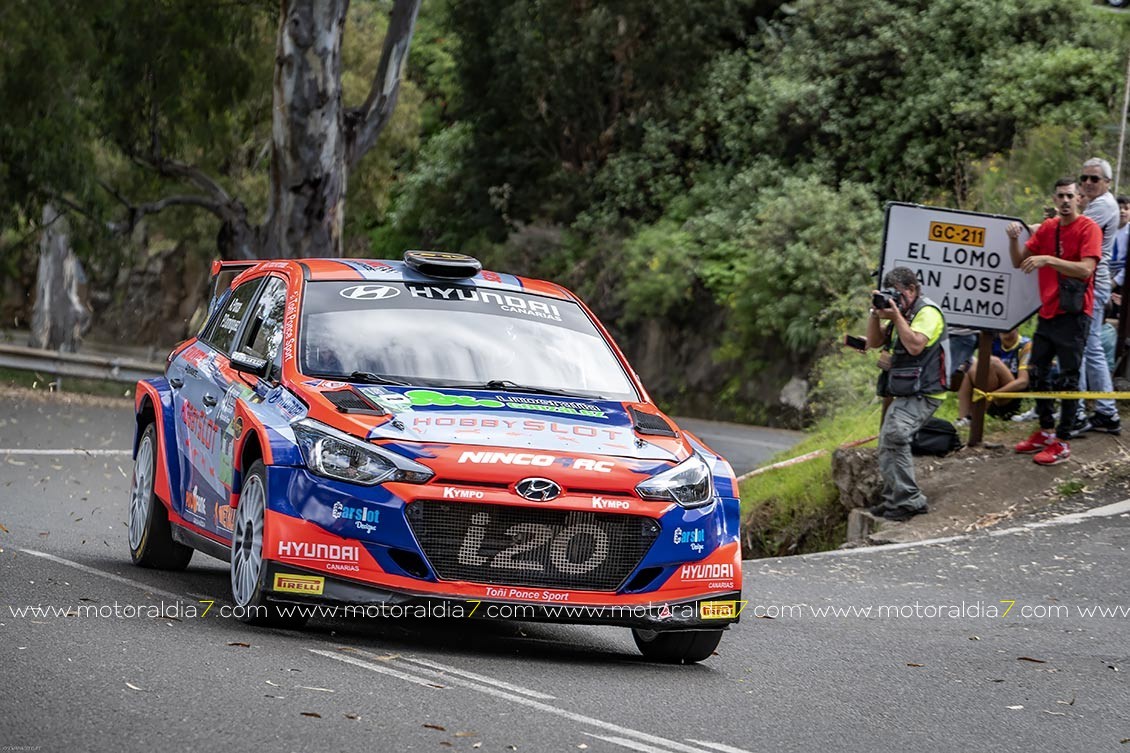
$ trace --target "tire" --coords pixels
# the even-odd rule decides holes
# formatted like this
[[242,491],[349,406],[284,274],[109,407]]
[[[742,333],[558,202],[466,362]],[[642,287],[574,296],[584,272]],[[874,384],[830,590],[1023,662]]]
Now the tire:
[[244,481],[233,527],[230,563],[232,593],[237,609],[236,614],[240,620],[250,625],[296,629],[302,627],[309,620],[306,614],[285,614],[279,611],[279,605],[268,600],[264,592],[266,577],[262,549],[264,537],[267,483],[265,467],[261,461],[255,461],[250,467]]
[[723,630],[674,631],[655,631],[633,628],[632,633],[637,646],[646,659],[663,663],[684,664],[696,663],[710,657],[719,644],[723,633]]
[[156,569],[178,571],[186,568],[194,552],[192,548],[173,540],[167,507],[154,492],[157,456],[157,439],[155,423],[149,423],[143,431],[136,456],[129,501],[128,540],[132,562],[138,566]]

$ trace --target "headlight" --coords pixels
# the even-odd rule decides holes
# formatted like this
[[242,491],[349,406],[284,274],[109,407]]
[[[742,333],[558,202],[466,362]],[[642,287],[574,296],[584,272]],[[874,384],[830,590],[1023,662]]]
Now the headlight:
[[686,508],[699,507],[710,503],[714,497],[710,470],[706,462],[696,453],[689,458],[673,467],[642,482],[636,486],[636,491],[642,498],[654,500],[673,501]]
[[329,426],[310,419],[303,419],[291,425],[307,467],[316,474],[335,479],[368,486],[394,481],[422,484],[427,482],[434,474],[429,468],[401,455],[361,441]]

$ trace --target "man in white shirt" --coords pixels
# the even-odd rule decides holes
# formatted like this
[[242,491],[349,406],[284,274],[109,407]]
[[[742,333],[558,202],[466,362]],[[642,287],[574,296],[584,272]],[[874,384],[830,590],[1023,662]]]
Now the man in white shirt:
[[[1079,189],[1088,202],[1083,214],[1097,223],[1102,231],[1102,258],[1094,270],[1094,302],[1091,321],[1085,347],[1078,389],[1082,391],[1113,392],[1113,384],[1101,339],[1105,307],[1111,295],[1111,280],[1110,263],[1115,233],[1118,228],[1119,216],[1118,204],[1109,190],[1112,176],[1111,166],[1105,159],[1091,158],[1084,162],[1078,181]],[[1095,413],[1088,419],[1079,402],[1080,417],[1071,433],[1075,435],[1091,430],[1117,434],[1121,432],[1120,416],[1115,401],[1109,398],[1095,400]]]

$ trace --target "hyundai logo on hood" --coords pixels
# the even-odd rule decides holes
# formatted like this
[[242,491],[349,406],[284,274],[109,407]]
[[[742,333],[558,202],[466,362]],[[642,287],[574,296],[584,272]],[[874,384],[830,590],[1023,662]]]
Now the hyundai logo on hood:
[[537,477],[523,479],[516,486],[516,490],[519,495],[528,500],[538,502],[550,501],[561,495],[562,489],[558,484],[548,479]]

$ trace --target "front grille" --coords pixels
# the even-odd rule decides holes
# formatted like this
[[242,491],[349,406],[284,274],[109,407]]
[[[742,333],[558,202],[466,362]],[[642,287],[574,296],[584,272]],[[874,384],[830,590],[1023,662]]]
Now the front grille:
[[659,523],[645,516],[582,512],[461,502],[456,503],[424,500],[408,505],[407,519],[426,556],[439,578],[501,585],[534,586],[583,590],[617,590],[642,560],[659,533]]

